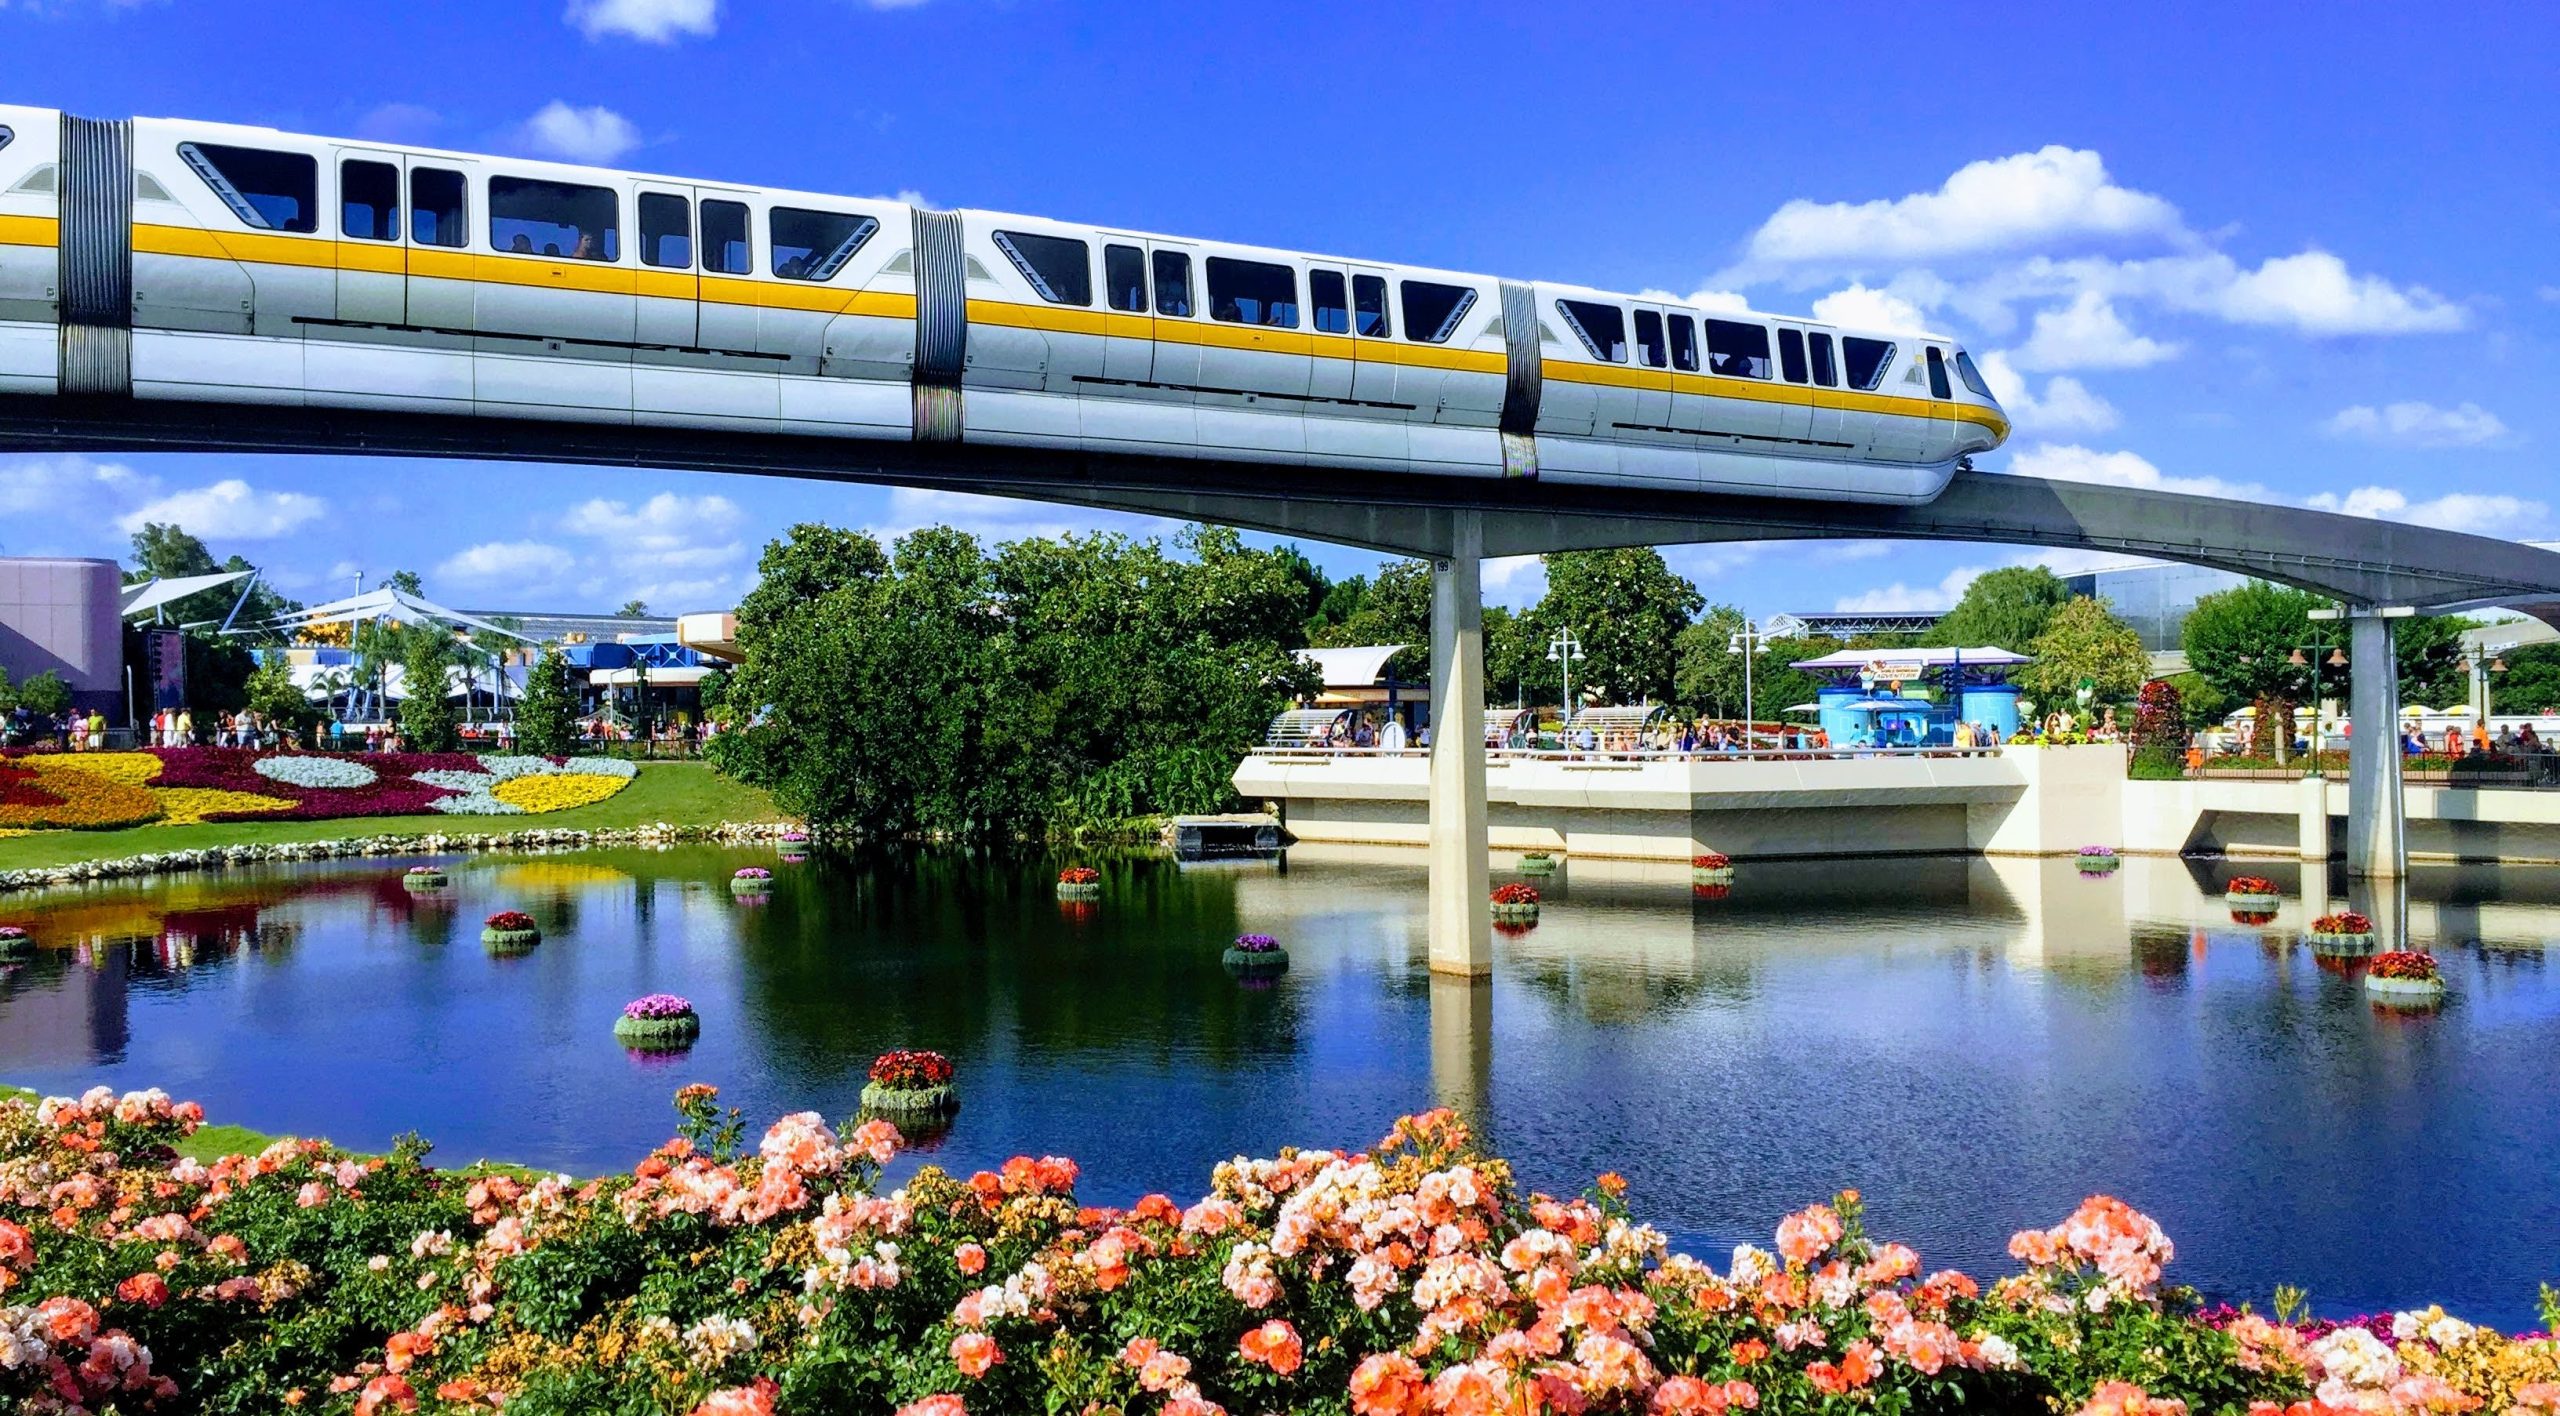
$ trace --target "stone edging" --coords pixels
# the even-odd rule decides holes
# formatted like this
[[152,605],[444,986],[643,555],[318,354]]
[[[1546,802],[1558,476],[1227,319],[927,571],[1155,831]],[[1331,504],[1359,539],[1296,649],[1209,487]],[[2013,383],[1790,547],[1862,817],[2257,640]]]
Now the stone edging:
[[778,821],[749,823],[727,822],[707,826],[660,823],[616,829],[535,828],[507,833],[430,833],[212,847],[0,872],[0,894],[74,884],[221,869],[234,866],[332,859],[707,842],[726,843],[772,840],[799,826]]

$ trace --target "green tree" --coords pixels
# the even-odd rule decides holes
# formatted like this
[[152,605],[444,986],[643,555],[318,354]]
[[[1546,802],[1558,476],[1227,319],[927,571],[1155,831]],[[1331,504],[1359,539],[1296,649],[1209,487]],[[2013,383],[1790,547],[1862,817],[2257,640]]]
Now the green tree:
[[636,597],[625,602],[616,612],[616,617],[624,619],[644,619],[650,617],[651,612],[646,602]]
[[1569,629],[1580,643],[1583,655],[1572,675],[1576,696],[1624,704],[1672,701],[1678,655],[1676,640],[1705,602],[1693,584],[1670,570],[1659,552],[1647,546],[1606,550],[1565,552],[1543,556],[1548,589],[1530,617],[1541,630]]
[[706,670],[697,685],[697,697],[704,715],[709,718],[723,713],[730,684],[730,676],[723,668],[713,667]]
[[2501,714],[2538,714],[2560,710],[2560,644],[2545,643],[2510,649],[2499,656],[2507,666],[2504,673],[2491,672],[2492,711]]
[[417,572],[405,569],[394,570],[385,583],[388,587],[402,592],[408,595],[423,598],[424,594],[422,578]]
[[518,745],[526,754],[564,756],[576,751],[579,743],[579,702],[565,655],[557,644],[545,643],[530,668],[516,706],[515,734]]
[[16,704],[40,715],[57,717],[69,710],[72,700],[69,688],[54,671],[47,670],[28,676],[20,682],[15,692]]
[[2331,602],[2309,592],[2255,580],[2201,598],[2185,620],[2181,641],[2193,670],[2225,696],[2257,706],[2252,752],[2279,757],[2292,741],[2294,709],[2313,688],[2312,669],[2290,662],[2297,648],[2313,642],[2309,613]]
[[1547,658],[1549,639],[1533,615],[1515,612],[1504,606],[1486,606],[1483,612],[1485,656],[1485,695],[1487,706],[1532,706],[1561,703],[1560,667]]
[[2120,703],[2132,697],[2149,675],[2149,658],[2136,631],[2112,614],[2098,599],[2077,596],[2054,611],[2028,649],[2034,661],[2023,667],[2016,678],[2033,700],[2050,705],[2073,703],[2082,684],[2092,687],[2091,706]]
[[[170,603],[163,609],[169,623],[215,627],[227,618],[233,623],[233,638],[256,648],[282,644],[285,637],[274,622],[302,606],[260,580],[249,582],[244,602],[241,581],[214,587]],[[224,573],[251,572],[256,568],[236,554],[217,562],[204,542],[174,523],[147,523],[130,538],[135,569],[126,575],[126,583]]]
[[1922,645],[1946,647],[2000,647],[2024,654],[2044,630],[2051,615],[2072,598],[2066,582],[2041,565],[1995,569],[1975,578],[1953,609],[1921,638]]
[[1828,637],[1764,640],[1755,645],[1746,676],[1746,656],[1731,647],[1744,625],[1744,615],[1738,607],[1720,604],[1709,607],[1697,622],[1682,631],[1677,640],[1676,701],[1685,712],[1723,719],[1743,718],[1746,678],[1750,691],[1749,718],[1756,722],[1784,721],[1787,708],[1813,700],[1823,681],[1815,675],[1792,667],[1793,662],[1827,655],[1842,646]]
[[450,636],[435,626],[419,626],[404,635],[400,660],[403,671],[404,695],[398,710],[401,732],[408,750],[420,752],[449,752],[459,750],[459,738],[456,714],[447,698],[448,670],[455,662],[455,646]]
[[244,684],[245,706],[289,736],[298,738],[318,717],[305,692],[294,681],[290,664],[280,652],[259,662]]
[[1432,572],[1428,561],[1406,558],[1383,565],[1374,578],[1364,581],[1357,577],[1343,584],[1360,586],[1356,595],[1338,598],[1330,590],[1320,609],[1328,621],[1320,628],[1308,629],[1310,641],[1320,646],[1341,647],[1399,644],[1407,647],[1388,661],[1387,671],[1402,682],[1421,684],[1429,680],[1429,642],[1432,601]]

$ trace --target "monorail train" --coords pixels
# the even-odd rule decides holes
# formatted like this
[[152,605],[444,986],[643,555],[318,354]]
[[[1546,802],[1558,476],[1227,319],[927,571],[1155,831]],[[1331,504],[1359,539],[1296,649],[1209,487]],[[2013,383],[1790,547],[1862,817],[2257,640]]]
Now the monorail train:
[[2009,424],[1971,360],[1951,340],[1696,308],[1607,292],[1058,222],[175,120],[103,121],[0,105],[0,393],[367,409],[1197,457],[1245,462],[1890,502],[1933,498],[1964,456],[1999,446]]

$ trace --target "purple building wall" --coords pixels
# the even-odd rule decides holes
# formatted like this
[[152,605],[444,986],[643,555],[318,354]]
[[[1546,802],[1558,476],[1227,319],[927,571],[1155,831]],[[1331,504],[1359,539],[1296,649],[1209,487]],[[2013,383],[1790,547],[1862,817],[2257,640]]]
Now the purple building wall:
[[50,669],[71,688],[76,706],[84,712],[94,707],[120,723],[122,698],[121,577],[117,563],[104,559],[0,558],[0,665],[14,683]]

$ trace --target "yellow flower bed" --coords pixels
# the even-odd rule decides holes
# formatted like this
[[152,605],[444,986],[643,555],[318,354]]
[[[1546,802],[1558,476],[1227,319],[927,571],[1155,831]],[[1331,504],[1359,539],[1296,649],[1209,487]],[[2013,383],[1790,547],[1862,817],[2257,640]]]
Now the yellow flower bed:
[[289,810],[297,804],[291,800],[249,793],[203,788],[153,788],[150,794],[160,803],[166,824],[202,824],[209,814],[219,812],[260,812]]
[[17,758],[0,764],[0,807],[0,828],[35,829],[108,829],[136,825],[159,818],[161,808],[147,788],[116,781],[103,774],[45,768],[29,758]]
[[164,767],[161,758],[145,752],[99,752],[34,755],[18,759],[22,764],[47,774],[74,771],[103,777],[112,782],[130,786],[142,786],[157,778]]
[[493,796],[528,813],[541,814],[594,804],[610,798],[628,785],[630,778],[571,773],[519,776],[496,784],[491,790]]

